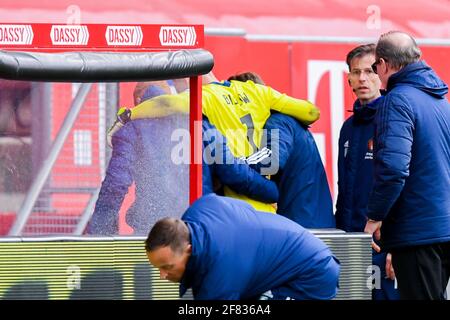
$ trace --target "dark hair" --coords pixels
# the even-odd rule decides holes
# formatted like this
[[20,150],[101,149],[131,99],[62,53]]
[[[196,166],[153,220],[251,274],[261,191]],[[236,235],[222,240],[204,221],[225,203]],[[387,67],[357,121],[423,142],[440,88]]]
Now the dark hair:
[[374,55],[375,57],[375,49],[376,45],[373,43],[369,43],[371,44],[367,44],[361,45],[353,49],[347,54],[346,58],[346,62],[350,72],[351,70],[351,64],[352,60],[356,58],[360,58],[367,55]]
[[185,244],[189,242],[189,230],[186,225],[182,220],[175,218],[163,218],[156,223],[151,230],[145,242],[145,248],[147,252],[152,251],[162,247],[170,246],[173,252],[178,252],[183,249]]
[[239,73],[231,76],[226,80],[230,81],[233,80],[238,81],[245,82],[249,80],[253,81],[255,83],[265,85],[264,81],[262,79],[257,73],[253,72],[242,72],[244,73]]
[[[393,68],[399,69],[404,67],[412,63],[419,61],[421,57],[421,51],[418,47],[414,39],[409,35],[403,32],[397,31],[391,31],[381,35],[376,47],[376,55],[377,59],[382,58],[386,60]],[[396,34],[403,34],[407,36],[411,40],[406,43],[399,44],[398,40],[391,36]]]

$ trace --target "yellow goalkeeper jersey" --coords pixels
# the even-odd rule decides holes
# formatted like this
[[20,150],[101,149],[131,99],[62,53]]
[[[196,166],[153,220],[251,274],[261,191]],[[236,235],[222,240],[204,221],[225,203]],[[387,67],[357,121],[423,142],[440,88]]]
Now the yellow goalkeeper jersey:
[[[202,112],[209,120],[227,139],[227,144],[234,156],[238,157],[249,156],[255,152],[260,146],[264,125],[270,115],[270,109],[292,116],[305,124],[310,124],[317,120],[320,114],[318,108],[308,101],[293,98],[277,91],[267,86],[256,84],[251,81],[244,82],[236,81],[225,81],[221,83],[211,83],[202,87]],[[168,95],[156,97],[146,101],[132,109],[131,119],[167,116],[168,115],[177,112],[189,113],[189,92],[176,95]],[[272,206],[249,198],[235,192],[229,188],[225,187],[225,195],[244,200],[251,204],[258,211],[276,212]]]

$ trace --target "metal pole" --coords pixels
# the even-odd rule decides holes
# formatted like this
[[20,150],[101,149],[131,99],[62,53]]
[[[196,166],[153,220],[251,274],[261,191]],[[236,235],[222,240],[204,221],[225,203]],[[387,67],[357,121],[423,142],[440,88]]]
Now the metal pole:
[[[376,43],[379,38],[373,37],[350,37],[320,36],[301,36],[281,35],[259,34],[245,34],[244,36],[246,40],[253,41],[276,42],[300,42],[323,43],[348,43],[352,44],[361,43]],[[445,47],[450,46],[450,40],[443,38],[435,38],[427,39],[417,38],[415,42],[419,45],[436,46],[443,46]],[[213,32],[211,35],[215,35]]]
[[[106,140],[106,131],[113,124],[116,119],[116,114],[118,110],[119,104],[119,100],[120,88],[119,83],[106,83],[106,96],[105,117],[106,115],[105,122],[106,129],[102,135],[102,139]],[[106,169],[107,167],[112,155],[112,148],[105,146],[104,165]],[[105,177],[102,175],[102,179]]]
[[10,236],[19,236],[31,213],[34,205],[41,191],[62,148],[66,139],[69,134],[78,115],[84,103],[91,88],[92,84],[88,83],[84,83],[80,87],[73,101],[70,109],[64,120],[64,121],[58,134],[54,141],[48,156],[44,161],[42,166],[32,184],[17,215],[16,219],[9,233]]
[[[51,120],[49,116],[51,113],[51,106],[52,88],[51,83],[45,82],[32,82],[31,92],[32,114],[33,114],[31,131],[32,133],[32,177],[31,181],[34,181],[51,147]],[[49,192],[45,192],[48,187],[48,182],[46,182],[42,189],[41,193],[35,204],[35,206],[46,208],[50,206],[50,201]]]
[[73,234],[74,235],[79,236],[77,235],[82,235],[93,213],[96,201],[97,200],[100,189],[99,187],[96,191],[91,194],[91,197],[81,217]]
[[201,76],[195,76],[190,78],[190,116],[189,120],[190,136],[190,168],[189,175],[190,181],[189,200],[189,204],[191,204],[196,200],[202,196],[202,81]]

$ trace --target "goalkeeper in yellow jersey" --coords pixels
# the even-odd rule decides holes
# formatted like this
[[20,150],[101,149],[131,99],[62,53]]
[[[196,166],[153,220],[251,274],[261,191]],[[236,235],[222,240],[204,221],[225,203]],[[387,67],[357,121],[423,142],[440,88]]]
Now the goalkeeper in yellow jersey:
[[[309,125],[319,119],[320,111],[315,105],[305,100],[297,99],[281,93],[268,86],[257,84],[251,81],[244,82],[236,81],[219,81],[212,72],[202,77],[203,82],[202,93],[202,112],[209,120],[226,138],[229,148],[235,157],[247,157],[258,151],[261,144],[262,134],[264,125],[272,110],[292,116],[304,124]],[[189,113],[189,91],[174,95],[163,95],[146,101],[131,109],[119,109],[118,120],[110,131],[110,137],[122,125],[130,120],[163,117],[175,113]],[[259,211],[275,212],[274,207],[270,205],[253,200],[238,194],[225,186],[225,195],[242,199],[248,202]]]

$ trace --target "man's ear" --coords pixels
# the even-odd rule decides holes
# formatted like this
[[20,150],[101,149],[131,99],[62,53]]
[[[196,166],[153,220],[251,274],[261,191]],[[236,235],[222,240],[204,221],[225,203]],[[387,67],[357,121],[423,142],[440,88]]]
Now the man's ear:
[[347,80],[349,85],[352,89],[353,92],[356,92],[356,90],[352,88],[351,81],[349,78]]
[[381,58],[379,59],[384,61],[384,71],[387,72],[388,72],[389,67],[388,69],[388,63],[385,59]]
[[186,248],[187,253],[191,254],[192,252],[192,245],[190,244],[188,244]]

